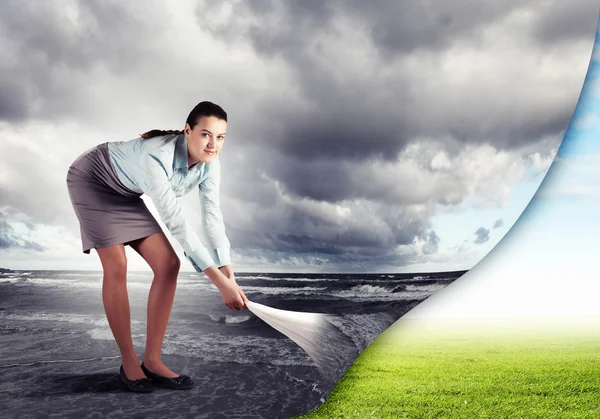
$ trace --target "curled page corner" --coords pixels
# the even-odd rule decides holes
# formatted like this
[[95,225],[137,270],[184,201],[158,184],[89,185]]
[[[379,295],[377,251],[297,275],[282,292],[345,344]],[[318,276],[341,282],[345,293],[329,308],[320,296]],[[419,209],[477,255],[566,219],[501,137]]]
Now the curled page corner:
[[349,337],[344,334],[333,324],[329,320],[338,316],[330,314],[293,311],[278,309],[247,300],[246,305],[251,312],[300,346],[313,361],[323,376],[335,381],[356,355],[356,349]]

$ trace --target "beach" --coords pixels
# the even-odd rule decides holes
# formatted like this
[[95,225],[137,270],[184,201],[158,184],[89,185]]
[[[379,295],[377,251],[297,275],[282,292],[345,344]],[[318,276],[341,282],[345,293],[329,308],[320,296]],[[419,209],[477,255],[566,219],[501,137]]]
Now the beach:
[[[375,338],[415,305],[461,276],[455,273],[419,275],[405,274],[238,274],[237,281],[251,301],[281,309],[332,314],[335,326],[346,339],[344,344],[334,348],[341,360],[325,375],[299,346],[248,311],[233,312],[223,305],[216,287],[206,278],[195,273],[181,273],[173,307],[163,346],[163,362],[174,371],[190,375],[196,384],[191,390],[181,391],[160,388],[149,394],[130,393],[121,387],[118,377],[120,362],[119,352],[105,317],[101,297],[102,272],[86,271],[14,271],[0,273],[0,309],[1,359],[0,406],[4,417],[73,417],[84,418],[107,417],[284,418],[308,412],[321,405],[337,381],[356,358]],[[141,360],[144,350],[146,301],[152,278],[152,272],[131,272],[128,277],[132,333],[135,349]]]

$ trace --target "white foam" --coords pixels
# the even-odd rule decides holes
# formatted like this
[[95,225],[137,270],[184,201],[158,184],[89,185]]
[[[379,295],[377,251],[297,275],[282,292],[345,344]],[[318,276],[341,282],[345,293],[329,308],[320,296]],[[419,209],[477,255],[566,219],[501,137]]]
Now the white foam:
[[359,285],[347,290],[334,291],[329,294],[333,296],[350,300],[363,302],[368,301],[399,301],[426,297],[430,295],[430,292],[422,291],[409,291],[393,292],[387,288],[368,285]]
[[241,286],[242,290],[245,292],[256,292],[261,293],[267,295],[290,294],[303,294],[305,295],[314,293],[316,291],[322,291],[327,289],[327,287],[304,287],[300,288],[290,287],[268,287],[246,286]]
[[92,280],[88,281],[83,281],[76,279],[50,278],[38,277],[40,278],[35,277],[33,278],[26,278],[23,284],[30,284],[46,286],[79,286],[90,287],[95,283]]
[[58,274],[62,277],[89,277],[96,276],[100,278],[103,276],[102,272],[98,273],[89,273],[85,272],[69,273],[63,273],[65,272]]
[[99,340],[110,340],[114,339],[114,336],[111,329],[109,328],[95,328],[86,332],[92,339]]
[[[30,321],[66,322],[80,324],[87,324],[95,326],[104,326],[108,327],[108,322],[105,315],[94,315],[70,313],[31,312],[15,313],[6,313],[0,310],[0,318],[9,320]],[[135,325],[144,323],[132,318],[131,323]]]
[[241,315],[219,314],[209,314],[210,320],[217,322],[222,322],[232,324],[242,323],[249,320],[253,317],[249,315]]
[[281,278],[273,277],[249,276],[240,276],[236,278],[241,280],[252,279],[258,280],[275,281],[275,282],[280,281],[286,281],[309,282],[324,282],[329,281],[334,282],[340,280],[337,278],[310,278],[300,277],[296,278],[292,277],[279,277]]
[[358,292],[362,293],[381,294],[387,294],[391,292],[391,290],[385,287],[368,285],[364,284],[366,285],[361,285],[353,287],[350,291]]
[[[0,282],[13,282],[20,286],[25,286],[32,285],[65,288],[83,288],[101,290],[103,282],[103,277],[95,279],[74,279],[58,277],[56,278],[39,277],[27,278],[10,278],[10,281],[5,278],[0,278]],[[205,291],[213,291],[218,292],[217,288],[214,284],[203,281],[184,281],[178,280],[177,288],[184,289],[197,289]],[[130,290],[149,290],[151,285],[152,281],[148,280],[141,282],[131,278],[127,278],[127,288]],[[20,279],[20,282],[14,282]]]
[[434,292],[445,287],[445,285],[443,284],[429,284],[425,285],[407,285],[405,289],[407,290],[405,291],[425,291]]

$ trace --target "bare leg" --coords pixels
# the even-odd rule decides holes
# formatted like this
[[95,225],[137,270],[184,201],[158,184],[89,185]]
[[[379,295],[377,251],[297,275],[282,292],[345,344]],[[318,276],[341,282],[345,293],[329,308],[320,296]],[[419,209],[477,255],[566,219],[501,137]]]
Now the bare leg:
[[164,233],[157,233],[148,237],[141,239],[130,244],[148,263],[153,271],[154,275],[148,298],[147,313],[147,337],[145,351],[143,359],[144,365],[152,372],[168,378],[175,377],[179,375],[165,366],[161,359],[161,350],[176,291],[177,278],[180,267],[180,261]]
[[130,308],[128,296],[126,279],[127,273],[127,263],[124,246],[121,244],[104,248],[96,249],[100,257],[104,272],[102,290],[102,295],[105,312],[114,337],[120,350],[123,367],[126,375],[130,380],[134,380],[146,377],[140,366],[138,358],[134,348],[131,335],[130,314]]

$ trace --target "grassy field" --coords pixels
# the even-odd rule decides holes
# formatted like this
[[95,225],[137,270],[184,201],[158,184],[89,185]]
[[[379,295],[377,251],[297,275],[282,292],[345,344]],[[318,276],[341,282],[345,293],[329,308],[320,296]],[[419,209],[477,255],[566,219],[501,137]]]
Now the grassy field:
[[401,320],[386,331],[365,350],[347,371],[322,406],[315,411],[297,418],[573,418],[600,418],[600,319],[596,317],[575,318],[534,318],[502,320]]

